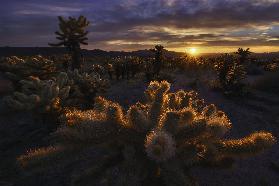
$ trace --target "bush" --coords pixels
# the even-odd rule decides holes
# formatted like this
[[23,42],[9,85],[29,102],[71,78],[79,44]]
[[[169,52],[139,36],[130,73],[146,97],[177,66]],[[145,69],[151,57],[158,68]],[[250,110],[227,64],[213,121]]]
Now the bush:
[[[99,97],[96,100],[96,106],[94,110],[83,111],[75,110],[67,112],[64,118],[65,124],[55,132],[54,137],[58,143],[50,148],[75,149],[84,155],[85,150],[94,147],[99,147],[107,150],[108,154],[96,162],[93,167],[88,163],[84,163],[88,167],[83,167],[83,171],[79,171],[75,177],[71,177],[73,185],[82,185],[87,184],[96,185],[97,180],[106,185],[191,185],[196,183],[190,173],[191,168],[199,166],[220,167],[230,167],[236,157],[248,157],[264,151],[275,143],[275,138],[268,132],[256,132],[247,137],[231,140],[222,138],[231,128],[231,122],[224,112],[217,109],[215,105],[205,105],[203,100],[199,99],[196,92],[186,92],[181,90],[175,93],[169,93],[170,85],[167,81],[160,82],[151,82],[145,93],[147,99],[146,104],[138,103],[131,106],[127,112],[118,104]],[[54,150],[55,156],[49,150],[47,157],[44,150],[34,150],[20,157],[19,161],[24,168],[48,167],[47,161],[51,161],[60,151]],[[82,160],[90,162],[90,154],[87,160]],[[43,167],[42,162],[45,162]]]

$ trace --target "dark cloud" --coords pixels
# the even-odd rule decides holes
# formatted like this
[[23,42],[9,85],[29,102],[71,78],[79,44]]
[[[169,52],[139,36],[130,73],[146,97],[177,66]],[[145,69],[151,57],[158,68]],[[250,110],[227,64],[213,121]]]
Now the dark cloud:
[[[2,4],[0,8],[0,45],[21,46],[45,46],[48,42],[52,42],[55,38],[53,33],[57,28],[57,15],[72,16],[85,15],[92,23],[89,29],[91,33],[89,37],[92,48],[97,48],[127,50],[143,48],[159,42],[167,45],[173,48],[191,45],[218,46],[279,46],[278,42],[279,20],[279,2],[274,0],[191,0],[93,0],[44,0],[40,1],[34,0],[9,0]],[[114,44],[118,47],[111,46]]]
[[[279,21],[279,16],[278,12],[279,8],[279,3],[261,4],[256,5],[251,3],[253,1],[221,1],[217,0],[214,5],[210,6],[206,4],[201,0],[195,1],[174,1],[173,5],[166,10],[166,8],[160,8],[167,6],[164,4],[156,3],[153,1],[144,1],[136,6],[130,6],[126,7],[122,6],[117,6],[109,12],[113,19],[97,24],[95,29],[98,31],[105,31],[109,29],[118,30],[124,30],[136,26],[144,25],[155,26],[171,26],[179,28],[217,28],[232,27],[258,25],[265,25],[265,24]],[[196,6],[196,10],[190,10]]]

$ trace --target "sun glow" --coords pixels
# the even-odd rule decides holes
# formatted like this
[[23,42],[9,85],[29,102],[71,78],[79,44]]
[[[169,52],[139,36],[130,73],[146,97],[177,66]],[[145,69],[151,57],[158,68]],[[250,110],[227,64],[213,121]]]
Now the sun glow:
[[197,55],[198,53],[197,48],[190,48],[189,51],[190,54],[193,55]]

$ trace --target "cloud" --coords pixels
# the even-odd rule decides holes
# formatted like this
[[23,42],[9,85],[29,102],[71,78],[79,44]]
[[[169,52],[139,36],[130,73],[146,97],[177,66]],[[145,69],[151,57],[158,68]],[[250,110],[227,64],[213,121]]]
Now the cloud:
[[90,47],[95,48],[126,50],[135,49],[139,49],[151,46],[157,43],[162,43],[172,48],[192,45],[211,46],[271,46],[278,47],[279,16],[278,12],[279,8],[279,2],[275,0],[178,0],[79,0],[44,0],[40,1],[32,0],[8,0],[0,8],[0,37],[1,45],[22,46],[44,46],[49,42],[55,41],[53,33],[57,28],[57,15],[72,16],[85,15],[91,22],[89,40],[90,38]]

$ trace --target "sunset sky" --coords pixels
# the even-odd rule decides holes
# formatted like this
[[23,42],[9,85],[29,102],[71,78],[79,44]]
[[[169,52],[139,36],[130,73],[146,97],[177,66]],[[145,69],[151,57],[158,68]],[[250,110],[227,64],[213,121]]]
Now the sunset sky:
[[0,11],[0,46],[47,46],[47,43],[55,41],[54,31],[58,29],[58,23],[57,16],[77,16],[82,15],[86,16],[91,23],[89,30],[89,45],[85,48],[92,49],[98,48],[105,50],[133,50],[150,48],[156,44],[162,44],[169,50],[180,51],[185,52],[195,47],[200,53],[223,52],[227,52],[235,50],[239,47],[249,47],[255,52],[266,52],[279,51],[279,0],[39,0],[6,0],[1,2]]

